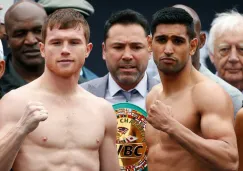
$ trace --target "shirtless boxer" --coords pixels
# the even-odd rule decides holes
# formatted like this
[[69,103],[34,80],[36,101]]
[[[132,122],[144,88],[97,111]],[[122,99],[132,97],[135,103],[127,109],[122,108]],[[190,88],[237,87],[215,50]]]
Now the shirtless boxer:
[[61,9],[49,16],[43,27],[42,39],[43,43],[40,43],[41,54],[45,59],[45,72],[41,77],[23,87],[12,91],[2,98],[0,105],[0,171],[8,171],[11,167],[15,171],[119,171],[118,159],[115,144],[116,134],[116,116],[113,109],[110,104],[103,99],[94,96],[83,89],[77,84],[79,77],[80,70],[89,54],[93,45],[89,41],[89,28],[88,24],[80,13],[70,9]]
[[242,125],[243,121],[243,108],[241,108],[238,112],[236,116],[235,125],[235,130],[237,138],[238,149],[239,157],[239,166],[238,171],[243,171],[243,123]]
[[148,114],[147,120],[149,124],[147,125],[145,137],[149,149],[148,158],[148,170],[155,171],[182,171],[237,170],[238,164],[238,157],[236,139],[233,124],[233,107],[232,102],[226,92],[218,85],[198,72],[192,65],[191,58],[195,51],[198,43],[193,28],[193,19],[184,9],[170,7],[160,10],[153,15],[152,28],[152,48],[154,59],[160,74],[162,85],[155,86],[147,96],[146,106]]

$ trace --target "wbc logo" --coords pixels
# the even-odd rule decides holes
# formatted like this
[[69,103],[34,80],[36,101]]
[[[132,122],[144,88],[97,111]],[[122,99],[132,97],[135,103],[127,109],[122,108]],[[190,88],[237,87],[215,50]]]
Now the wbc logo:
[[112,105],[115,110],[117,117],[117,128],[116,143],[119,161],[121,171],[145,171],[147,167],[147,151],[148,153],[147,147],[145,143],[145,136],[146,116],[146,112],[142,109],[135,105],[128,103],[119,103],[121,104]]

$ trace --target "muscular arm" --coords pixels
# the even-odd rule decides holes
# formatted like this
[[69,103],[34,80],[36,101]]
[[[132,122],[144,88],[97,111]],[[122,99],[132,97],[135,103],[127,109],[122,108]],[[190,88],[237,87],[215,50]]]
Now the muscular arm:
[[100,160],[100,171],[118,171],[120,170],[118,162],[118,158],[115,141],[116,141],[116,137],[117,125],[116,116],[113,108],[108,104],[104,105],[106,106],[104,110],[103,108],[103,112],[105,113],[105,119],[106,125],[105,136],[100,148],[99,152]]
[[12,92],[10,92],[1,99],[0,104],[0,162],[0,171],[9,171],[12,167],[19,150],[24,140],[28,133],[33,131],[38,125],[40,121],[44,121],[48,116],[42,111],[43,107],[39,106],[39,102],[35,103],[30,103],[27,105],[25,110],[22,110],[26,107],[19,101],[17,99],[13,105],[13,100],[17,98],[18,99],[16,95]]
[[170,130],[168,128],[168,134],[172,137],[183,147],[196,157],[203,162],[210,168],[217,170],[223,170],[232,171],[237,170],[238,164],[238,157],[236,139],[233,126],[233,108],[232,103],[228,96],[217,85],[211,84],[201,83],[194,88],[192,97],[195,104],[201,116],[201,126],[202,138],[188,129],[175,120],[171,122]]
[[[21,132],[19,128],[13,124],[9,124],[0,130],[1,131],[0,138],[0,170],[4,171],[8,171],[11,169],[19,150],[23,141],[24,141],[25,137],[25,135]],[[12,127],[12,129],[9,129],[9,127]]]
[[[201,136],[196,134],[173,118],[172,116],[170,107],[166,105],[161,102],[155,102],[160,105],[155,104],[151,105],[150,110],[150,115],[155,118],[148,118],[148,122],[151,122],[155,128],[167,133],[173,139],[185,149],[191,153],[195,157],[205,164],[205,166],[214,170],[225,170],[230,171],[237,170],[238,164],[238,154],[237,150],[236,137],[234,132],[233,123],[233,108],[232,103],[227,94],[219,87],[215,84],[211,83],[200,83],[194,87],[192,94],[192,99],[196,108],[198,114],[200,114],[201,120],[199,127],[201,128]],[[160,120],[155,123],[151,120],[155,119]],[[156,118],[155,115],[159,115]]]
[[243,171],[243,108],[239,110],[236,116],[235,126],[235,130],[237,138],[238,149],[239,157],[240,161],[239,159],[239,167],[238,171]]
[[9,95],[5,95],[3,99],[1,99],[0,104],[0,155],[0,170],[5,171],[6,171],[10,170],[13,164],[21,145],[25,137],[25,136],[13,120],[12,115],[13,109],[12,102],[8,101],[12,98],[7,96]]

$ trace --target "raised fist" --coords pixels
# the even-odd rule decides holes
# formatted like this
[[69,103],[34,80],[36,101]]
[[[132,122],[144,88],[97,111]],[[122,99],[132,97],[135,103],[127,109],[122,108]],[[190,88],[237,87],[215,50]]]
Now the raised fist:
[[22,129],[25,134],[28,134],[37,128],[39,124],[39,122],[44,121],[48,118],[48,113],[46,109],[45,108],[42,103],[38,102],[29,102],[26,107],[25,112],[19,121],[18,124],[20,128],[21,129]]
[[173,117],[172,114],[172,110],[171,106],[165,104],[159,100],[156,100],[150,107],[148,111],[148,115],[147,119],[148,123],[154,127],[154,128],[162,131],[166,131],[169,127],[169,123]]

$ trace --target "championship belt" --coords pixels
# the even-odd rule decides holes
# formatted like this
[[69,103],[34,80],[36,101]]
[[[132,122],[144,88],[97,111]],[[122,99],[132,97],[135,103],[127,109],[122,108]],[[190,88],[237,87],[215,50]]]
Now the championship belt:
[[116,113],[117,119],[117,127],[116,144],[118,155],[119,163],[121,171],[147,171],[147,156],[148,150],[147,146],[145,142],[145,129],[147,121],[146,120],[147,114],[144,110],[137,106],[133,104],[129,103],[120,103],[112,105]]

